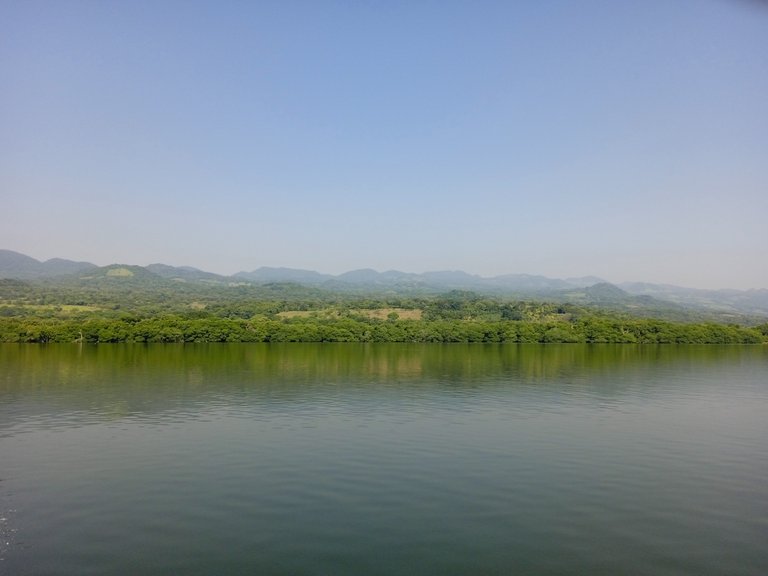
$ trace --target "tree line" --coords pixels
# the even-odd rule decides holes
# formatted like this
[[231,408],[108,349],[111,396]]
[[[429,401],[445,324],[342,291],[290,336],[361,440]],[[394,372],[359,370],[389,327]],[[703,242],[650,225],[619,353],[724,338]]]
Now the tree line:
[[126,342],[501,342],[536,343],[671,343],[754,344],[768,341],[768,323],[746,326],[716,322],[694,316],[690,322],[634,316],[624,313],[576,304],[507,300],[459,290],[437,296],[377,295],[349,295],[282,284],[255,286],[216,287],[137,283],[80,284],[30,283],[2,280],[0,284],[0,342],[38,343],[57,342],[109,343]]
[[174,315],[162,315],[157,317],[91,318],[82,320],[59,318],[0,318],[0,342],[37,343],[66,343],[71,342],[94,343],[147,342],[186,343],[227,342],[442,342],[576,343],[703,344],[756,344],[768,342],[768,324],[750,328],[733,325],[703,323],[683,324],[657,320],[589,317],[566,320],[493,320],[433,319],[411,320],[369,318],[361,316],[268,318],[209,317],[193,318]]

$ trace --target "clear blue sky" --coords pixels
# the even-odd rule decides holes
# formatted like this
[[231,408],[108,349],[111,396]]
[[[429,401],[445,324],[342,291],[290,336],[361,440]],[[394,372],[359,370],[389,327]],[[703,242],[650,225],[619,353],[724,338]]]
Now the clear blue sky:
[[43,259],[59,257],[105,263],[190,265],[224,274],[266,266],[298,267],[333,273],[364,267],[410,271],[460,269],[476,274],[529,273],[560,277],[594,274],[615,282],[638,280],[702,287],[768,287],[768,3],[751,0],[701,0],[473,2],[297,1],[256,2],[5,0],[0,3],[0,246]]

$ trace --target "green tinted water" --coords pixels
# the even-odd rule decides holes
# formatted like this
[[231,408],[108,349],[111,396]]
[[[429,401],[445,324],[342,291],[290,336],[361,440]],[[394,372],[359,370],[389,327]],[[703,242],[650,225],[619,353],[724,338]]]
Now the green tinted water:
[[761,575],[768,573],[768,353],[764,347],[418,345],[3,346],[0,356],[0,574],[728,574]]

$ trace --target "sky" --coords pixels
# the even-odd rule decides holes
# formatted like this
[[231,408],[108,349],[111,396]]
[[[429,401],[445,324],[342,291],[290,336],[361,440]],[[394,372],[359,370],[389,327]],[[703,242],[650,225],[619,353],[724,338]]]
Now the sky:
[[459,270],[486,276],[520,272],[560,278],[595,275],[612,282],[645,281],[704,288],[768,288],[768,3],[756,0],[524,1],[147,1],[3,0],[0,4],[0,246],[43,260],[54,257],[109,263],[189,265],[224,275],[270,265],[337,273],[360,268],[413,272]]

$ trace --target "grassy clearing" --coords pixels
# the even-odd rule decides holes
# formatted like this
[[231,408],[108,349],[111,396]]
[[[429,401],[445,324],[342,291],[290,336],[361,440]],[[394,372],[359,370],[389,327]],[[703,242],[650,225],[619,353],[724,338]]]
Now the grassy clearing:
[[87,317],[93,314],[97,314],[107,309],[101,306],[86,305],[50,304],[40,304],[18,303],[11,302],[5,303],[0,302],[0,316],[5,317],[11,316],[30,317],[41,317],[67,319],[75,317]]
[[114,268],[107,271],[106,275],[112,277],[130,277],[134,276],[134,272],[126,268]]
[[340,311],[333,309],[324,309],[322,310],[300,311],[284,311],[277,314],[277,317],[282,318],[311,318],[315,317],[322,318],[338,318],[340,315]]
[[419,309],[389,308],[380,308],[378,309],[371,309],[353,310],[353,314],[358,314],[362,316],[384,320],[388,318],[390,314],[397,314],[397,318],[403,320],[421,320],[422,318],[423,311]]
[[[376,309],[350,309],[348,313],[355,316],[361,316],[367,318],[383,320],[387,320],[391,314],[397,314],[397,319],[404,320],[421,320],[423,312],[418,309],[390,308],[380,308]],[[337,309],[321,309],[323,310],[303,311],[283,311],[276,315],[281,318],[338,318],[343,314]]]
[[42,312],[57,312],[69,314],[81,312],[96,312],[104,309],[103,307],[90,305],[78,305],[56,304],[17,304],[13,303],[11,306],[31,311]]

